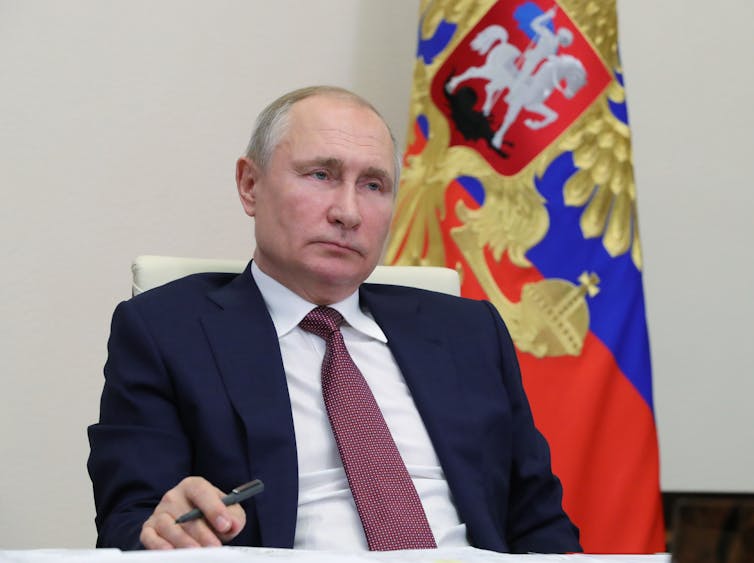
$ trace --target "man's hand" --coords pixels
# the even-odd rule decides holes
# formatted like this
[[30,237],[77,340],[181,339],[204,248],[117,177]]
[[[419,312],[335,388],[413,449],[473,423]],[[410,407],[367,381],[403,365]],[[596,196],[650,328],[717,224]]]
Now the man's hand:
[[[140,537],[141,544],[148,549],[170,549],[180,547],[215,547],[234,538],[245,526],[246,518],[244,510],[238,505],[227,507],[219,500],[224,496],[223,492],[201,477],[186,477],[175,487],[166,492],[152,514],[143,525]],[[176,518],[194,508],[199,508],[205,517],[183,524],[175,524]]]

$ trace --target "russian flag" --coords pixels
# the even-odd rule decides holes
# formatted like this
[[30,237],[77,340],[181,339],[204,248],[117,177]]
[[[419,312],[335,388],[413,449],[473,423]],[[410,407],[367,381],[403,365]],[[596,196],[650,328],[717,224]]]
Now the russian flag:
[[[641,253],[625,94],[617,53],[617,24],[614,0],[602,2],[600,12],[589,11],[576,2],[546,0],[492,3],[487,11],[457,13],[449,0],[426,3],[420,25],[408,145],[388,254],[388,264],[448,265],[461,273],[463,296],[493,301],[510,327],[536,423],[551,445],[553,469],[564,485],[564,507],[581,531],[581,545],[590,553],[651,553],[665,550],[657,439],[653,407],[650,354],[643,295]],[[536,107],[520,109],[500,151],[491,143],[492,135],[512,110],[507,95],[512,87],[499,69],[512,57],[540,56],[552,47],[548,62],[577,60],[587,76],[565,96],[566,77],[541,100],[557,118],[539,129]],[[529,77],[518,77],[518,89],[535,83],[535,73],[544,67],[543,59]],[[496,95],[495,105],[483,105],[488,95]]]

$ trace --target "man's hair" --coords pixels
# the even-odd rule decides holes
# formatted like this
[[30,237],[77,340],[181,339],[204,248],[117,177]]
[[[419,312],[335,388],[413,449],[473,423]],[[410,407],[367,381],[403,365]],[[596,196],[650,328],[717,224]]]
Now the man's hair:
[[396,191],[399,180],[401,158],[397,146],[395,138],[390,127],[380,113],[370,102],[358,95],[344,88],[333,86],[322,85],[301,88],[282,95],[267,106],[257,117],[245,154],[250,159],[264,171],[270,161],[273,152],[283,137],[287,130],[289,122],[289,113],[292,106],[296,103],[310,97],[317,96],[325,96],[344,99],[371,110],[382,120],[388,130],[393,146],[393,153],[395,184],[394,191]]

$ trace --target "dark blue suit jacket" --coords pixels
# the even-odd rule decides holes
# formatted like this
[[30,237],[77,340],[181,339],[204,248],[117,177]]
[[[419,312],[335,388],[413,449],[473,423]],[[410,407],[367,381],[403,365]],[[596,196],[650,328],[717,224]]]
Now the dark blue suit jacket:
[[[91,450],[88,466],[93,483],[97,513],[98,547],[138,548],[140,528],[165,493],[187,475],[200,475],[225,491],[257,477],[265,483],[265,492],[244,503],[248,523],[233,544],[292,548],[297,514],[298,471],[293,422],[285,375],[274,326],[248,267],[243,274],[197,274],[144,293],[118,306],[113,317],[99,423],[88,428]],[[579,552],[578,533],[561,508],[562,487],[551,472],[548,444],[535,428],[520,377],[514,347],[503,323],[492,304],[403,287],[363,284],[359,296],[387,336],[389,346],[407,382],[443,467],[456,506],[473,546],[504,552]]]

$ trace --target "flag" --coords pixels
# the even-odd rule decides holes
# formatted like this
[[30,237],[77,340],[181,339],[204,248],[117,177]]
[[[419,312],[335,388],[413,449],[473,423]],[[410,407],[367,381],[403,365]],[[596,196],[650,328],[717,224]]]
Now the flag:
[[642,258],[636,210],[636,196],[623,79],[617,45],[616,1],[586,2],[582,0],[426,0],[422,1],[408,138],[403,174],[386,258],[388,264],[449,266],[460,272],[463,296],[489,300],[498,308],[513,337],[536,424],[551,444],[553,468],[564,485],[564,508],[580,529],[582,545],[587,552],[632,553],[665,551],[664,528],[659,481],[659,463],[642,281]]

